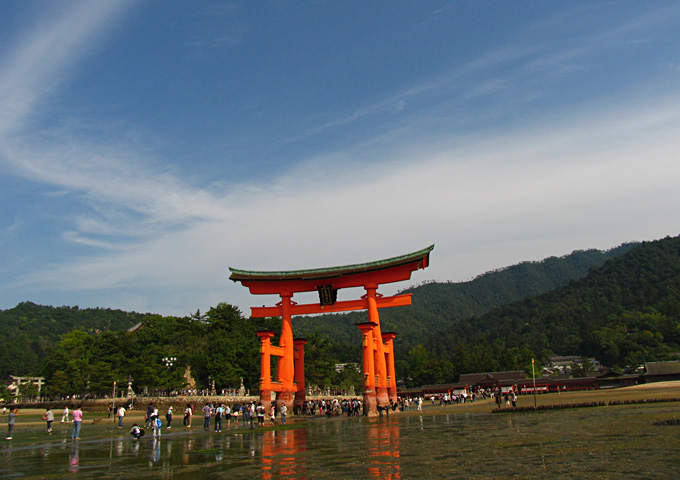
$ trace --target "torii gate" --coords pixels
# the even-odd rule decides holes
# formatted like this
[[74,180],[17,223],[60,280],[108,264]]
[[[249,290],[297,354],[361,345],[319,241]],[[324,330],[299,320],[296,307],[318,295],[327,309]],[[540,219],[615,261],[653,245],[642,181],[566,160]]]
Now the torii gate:
[[[251,294],[278,294],[282,300],[273,307],[251,307],[252,317],[259,318],[281,316],[282,324],[279,346],[271,346],[272,331],[259,331],[261,360],[260,401],[268,409],[271,403],[271,393],[276,392],[277,407],[284,403],[290,409],[296,399],[302,401],[305,397],[304,354],[305,339],[293,340],[292,316],[368,309],[368,322],[357,324],[362,333],[363,373],[363,392],[365,413],[376,414],[378,405],[387,406],[390,400],[397,402],[397,397],[393,342],[396,333],[381,333],[378,308],[411,305],[411,294],[384,297],[376,291],[380,284],[409,280],[413,271],[427,267],[429,263],[429,253],[434,249],[433,245],[422,250],[393,258],[362,264],[307,270],[270,272],[238,270],[230,267],[230,279],[249,288]],[[336,301],[338,289],[364,286],[366,293],[358,300]],[[294,293],[319,291],[319,304],[298,304],[292,300]],[[275,382],[271,378],[271,356],[278,357]]]

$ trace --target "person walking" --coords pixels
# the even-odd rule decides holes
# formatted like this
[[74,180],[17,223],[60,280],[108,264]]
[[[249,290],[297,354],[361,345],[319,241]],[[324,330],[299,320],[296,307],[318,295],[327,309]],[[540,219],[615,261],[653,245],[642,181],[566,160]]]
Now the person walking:
[[82,423],[83,413],[80,406],[76,406],[78,407],[73,411],[72,416],[73,422],[73,426],[71,438],[75,440],[80,440],[80,434]]
[[258,426],[264,426],[264,420],[266,411],[264,406],[263,406],[260,402],[256,408],[256,413],[258,422]]
[[273,425],[275,424],[276,416],[276,408],[274,403],[272,403],[270,407],[270,413],[269,411],[270,420],[270,424]]
[[212,412],[212,408],[211,408],[210,404],[206,404],[203,408],[202,410],[204,413],[204,429],[209,429],[210,425],[210,420]]
[[221,432],[222,418],[223,413],[225,408],[221,405],[215,409],[214,417],[215,415],[215,432]]
[[286,424],[287,407],[283,402],[280,407],[281,424]]
[[151,419],[151,415],[153,414],[154,407],[152,403],[150,403],[147,407],[145,417],[146,424],[145,422],[145,428],[150,428],[152,423]]
[[6,440],[11,440],[12,438],[12,432],[15,424],[15,420],[17,413],[18,415],[18,410],[11,407],[8,416],[8,431],[7,435]]
[[249,406],[250,418],[250,427],[252,430],[254,422],[256,419],[256,407],[255,402],[251,402]]
[[45,415],[44,413],[43,418],[46,422],[47,426],[47,432],[50,433],[52,432],[51,424],[53,423],[54,419],[54,414],[49,407],[46,410]]
[[[247,404],[245,404],[240,407],[241,409],[241,416],[244,428],[251,420],[250,415],[250,406]],[[252,422],[251,424],[251,429],[252,427]]]
[[[229,427],[232,416],[232,412],[230,407],[227,403],[227,405],[224,405],[224,417],[226,421],[227,427]],[[237,420],[236,423],[238,423]]]
[[61,420],[61,423],[69,422],[68,421],[69,410],[68,406],[65,406]]
[[171,428],[171,424],[173,417],[173,409],[170,405],[165,415],[167,423],[167,428],[169,429]]
[[161,436],[161,431],[162,423],[159,417],[159,413],[158,409],[154,405],[150,416],[151,424],[154,438]]
[[126,410],[122,404],[117,410],[118,422],[118,429],[123,428],[123,419],[126,413]]
[[193,411],[193,406],[190,404],[188,404],[185,409],[184,414],[184,426],[191,428],[191,423]]

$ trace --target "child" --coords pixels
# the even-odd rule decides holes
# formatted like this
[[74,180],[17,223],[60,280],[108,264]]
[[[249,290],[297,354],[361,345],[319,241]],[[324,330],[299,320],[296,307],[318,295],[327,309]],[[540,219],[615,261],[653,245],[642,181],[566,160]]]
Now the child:
[[154,438],[158,437],[159,439],[161,436],[162,421],[159,419],[157,415],[156,414],[153,418],[152,424],[153,436]]
[[138,424],[135,423],[132,428],[131,427],[130,434],[136,439],[138,439],[145,435],[144,434],[144,429],[139,427]]

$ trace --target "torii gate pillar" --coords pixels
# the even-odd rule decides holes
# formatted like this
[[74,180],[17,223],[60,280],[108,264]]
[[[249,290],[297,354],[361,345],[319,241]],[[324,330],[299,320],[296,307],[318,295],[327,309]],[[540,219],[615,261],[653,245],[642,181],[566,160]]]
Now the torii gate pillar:
[[377,305],[377,285],[373,284],[365,285],[369,320],[373,325],[372,330],[374,363],[376,383],[375,390],[376,401],[378,406],[388,406],[389,400],[387,389],[387,367],[385,359],[384,344],[383,344]]
[[394,347],[393,343],[396,333],[392,332],[387,332],[382,334],[382,338],[385,346],[385,355],[387,370],[387,387],[389,400],[395,404],[398,400],[396,382]]
[[[409,280],[412,272],[428,266],[433,245],[417,252],[371,263],[319,269],[282,272],[260,272],[231,269],[230,280],[239,281],[254,294],[278,294],[282,300],[275,307],[252,307],[252,318],[281,317],[282,325],[278,347],[270,344],[275,332],[259,331],[261,360],[260,401],[268,409],[275,391],[277,407],[284,403],[291,410],[295,401],[305,401],[304,357],[304,346],[306,340],[293,340],[292,316],[357,310],[368,310],[368,322],[357,324],[362,332],[362,345],[364,388],[364,413],[370,415],[377,414],[377,406],[388,406],[391,400],[396,402],[396,379],[393,342],[395,333],[381,333],[378,308],[411,305],[411,294],[384,297],[376,291],[381,284]],[[337,301],[337,293],[340,288],[363,287],[367,293],[358,300]],[[319,291],[319,304],[298,305],[292,299],[295,292]],[[276,381],[271,380],[271,356],[277,356]]]

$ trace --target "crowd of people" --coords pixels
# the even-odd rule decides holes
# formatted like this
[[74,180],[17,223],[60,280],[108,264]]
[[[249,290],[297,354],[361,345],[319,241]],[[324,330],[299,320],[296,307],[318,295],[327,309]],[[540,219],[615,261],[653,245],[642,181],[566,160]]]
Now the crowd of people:
[[[71,439],[75,440],[79,440],[81,431],[83,414],[81,406],[79,406],[71,413],[72,423]],[[8,415],[8,432],[5,440],[12,440],[12,435],[19,409],[11,408]],[[51,408],[48,407],[42,416],[42,420],[46,422],[47,433],[52,434],[52,424],[55,418]],[[61,423],[66,423],[68,420],[69,410],[66,406],[61,419]],[[3,408],[3,415],[5,412],[5,408]]]
[[[203,415],[203,429],[208,430],[213,429],[218,433],[222,431],[223,426],[228,428],[232,425],[255,426],[264,426],[268,414],[270,426],[276,424],[278,420],[282,425],[287,423],[288,409],[284,403],[277,407],[275,403],[271,404],[268,411],[262,403],[249,402],[247,403],[207,403],[199,410]],[[298,401],[293,405],[293,415],[298,416],[361,416],[363,404],[359,399],[345,399],[331,398],[327,399]],[[150,402],[145,410],[144,425],[133,424],[129,434],[136,439],[141,438],[149,428],[155,438],[160,438],[164,427],[171,430],[175,414],[173,405],[168,406],[165,410],[163,422],[158,406]],[[404,411],[414,408],[422,411],[423,397],[399,398],[397,402],[390,400],[389,404],[377,406],[380,417],[398,409]],[[72,422],[71,438],[79,441],[83,418],[82,408],[79,406],[71,412],[67,405],[62,412],[61,423]],[[124,428],[124,419],[133,410],[130,404],[127,409],[124,405],[116,406],[112,404],[108,409],[109,418],[117,418],[119,430]],[[192,428],[192,422],[196,409],[195,404],[186,404],[183,413],[183,427]],[[8,418],[8,433],[6,439],[11,440],[18,409],[11,409]],[[48,434],[52,432],[52,424],[55,419],[54,412],[48,407],[41,418],[46,422]],[[444,402],[451,402],[449,398],[444,398]]]
[[317,414],[329,416],[354,416],[361,415],[362,402],[357,399],[346,399],[340,400],[336,398],[329,399],[297,401],[293,408],[295,416],[313,416]]

